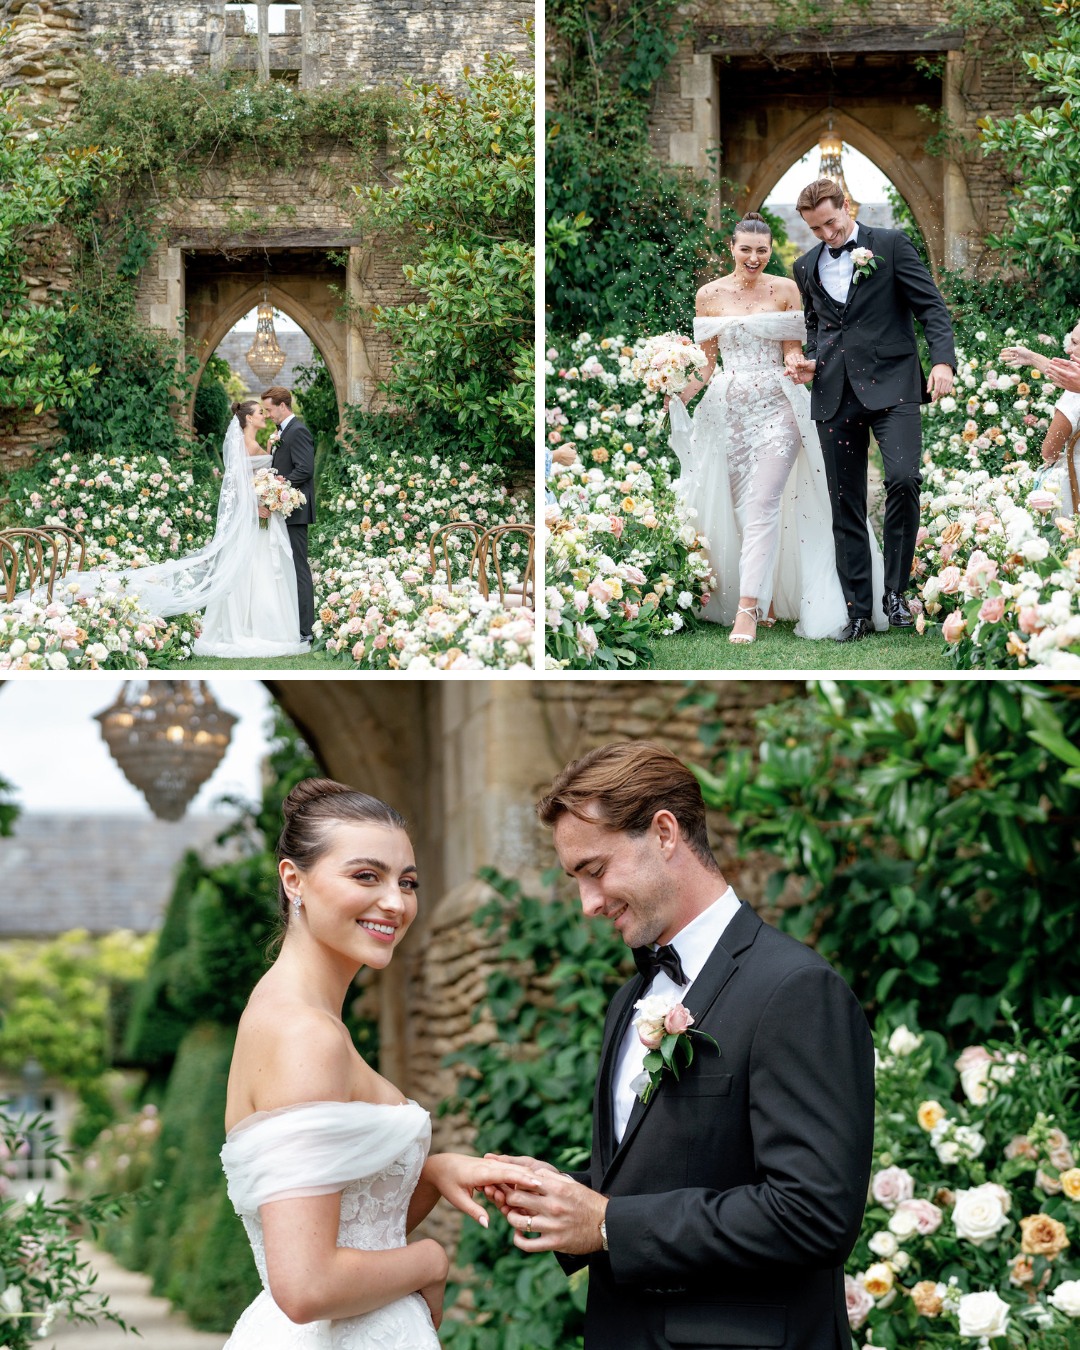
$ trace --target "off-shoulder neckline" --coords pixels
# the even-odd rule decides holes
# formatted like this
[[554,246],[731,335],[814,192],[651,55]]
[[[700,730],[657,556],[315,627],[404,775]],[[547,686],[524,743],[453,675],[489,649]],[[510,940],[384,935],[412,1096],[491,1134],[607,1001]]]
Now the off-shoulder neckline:
[[774,316],[802,316],[802,311],[797,309],[790,310],[774,310],[760,311],[744,314],[722,315],[695,315],[695,320],[699,322],[714,321],[724,321],[732,319],[750,319]]
[[400,1103],[375,1103],[360,1099],[345,1102],[334,1100],[316,1100],[294,1103],[278,1108],[254,1112],[243,1118],[226,1133],[226,1142],[264,1120],[288,1113],[308,1108],[329,1106],[346,1108],[353,1107],[365,1107],[372,1110],[397,1110],[407,1106],[420,1107],[414,1099],[407,1098]]

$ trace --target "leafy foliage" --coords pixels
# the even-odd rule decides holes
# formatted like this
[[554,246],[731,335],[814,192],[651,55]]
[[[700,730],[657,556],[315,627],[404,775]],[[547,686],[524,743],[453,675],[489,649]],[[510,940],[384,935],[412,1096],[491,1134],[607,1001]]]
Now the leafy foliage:
[[[489,870],[481,873],[498,894],[474,919],[491,933],[505,932],[498,969],[490,975],[483,1007],[495,1023],[493,1036],[453,1057],[463,1068],[457,1099],[445,1105],[451,1110],[466,1109],[477,1131],[476,1150],[528,1154],[567,1167],[580,1167],[588,1149],[587,1127],[607,1003],[628,974],[626,950],[615,931],[588,923],[576,902],[544,899],[524,894],[518,883]],[[581,1344],[585,1290],[581,1281],[572,1281],[568,1297],[565,1277],[552,1256],[527,1256],[507,1246],[504,1232],[469,1224],[463,1232],[456,1262],[485,1272],[482,1279],[468,1279],[454,1293],[468,1287],[476,1310],[468,1324],[448,1320],[441,1333],[453,1350],[563,1350]]]
[[[994,1028],[1006,998],[1027,1025],[1039,1025],[1044,1007],[1074,989],[1079,973],[1073,931],[1080,862],[1075,843],[1080,802],[1080,770],[1075,746],[1080,736],[1080,705],[1069,689],[1017,683],[884,684],[858,681],[812,685],[811,695],[756,715],[757,749],[730,751],[709,770],[698,770],[707,804],[728,813],[745,848],[766,848],[783,863],[768,888],[775,898],[789,878],[800,884],[802,903],[785,913],[783,927],[814,945],[848,980],[862,1003],[896,1023],[917,1021],[959,1038]],[[707,710],[717,696],[701,689],[689,698]],[[706,721],[702,736],[709,745],[718,731]]]
[[318,349],[314,347],[310,363],[295,366],[293,391],[296,407],[312,434],[320,468],[335,445],[339,422],[339,412],[336,391],[328,369]]
[[212,454],[217,454],[222,443],[231,417],[232,402],[226,390],[225,383],[231,374],[228,364],[222,357],[212,356],[208,361],[199,384],[195,399],[193,420],[195,434]]
[[393,187],[358,190],[374,223],[397,237],[409,260],[403,267],[404,278],[427,298],[373,310],[376,325],[392,335],[398,347],[388,391],[406,409],[430,408],[472,441],[476,453],[493,462],[526,461],[531,454],[533,415],[533,170],[533,82],[508,55],[487,56],[480,70],[465,70],[460,92],[406,80],[410,113],[394,127],[401,164]]
[[14,823],[18,816],[20,807],[12,798],[14,790],[13,785],[0,776],[0,837],[10,836]]

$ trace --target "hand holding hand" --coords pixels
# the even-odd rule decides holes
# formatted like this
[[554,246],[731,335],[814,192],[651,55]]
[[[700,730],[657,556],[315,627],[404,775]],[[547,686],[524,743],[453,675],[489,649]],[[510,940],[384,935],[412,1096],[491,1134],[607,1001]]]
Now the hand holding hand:
[[954,385],[954,373],[951,367],[943,363],[932,366],[927,384],[927,388],[932,403],[952,392]]
[[[490,1160],[499,1166],[512,1165],[525,1169],[540,1185],[549,1173],[558,1174],[558,1169],[549,1163],[526,1156],[502,1155],[490,1153],[485,1155],[485,1161]],[[498,1208],[504,1217],[508,1217],[510,1207],[506,1199],[510,1186],[497,1184],[484,1185],[485,1197]]]
[[512,1186],[521,1191],[535,1190],[541,1184],[536,1169],[540,1164],[529,1167],[530,1159],[496,1159],[491,1156],[480,1158],[460,1154],[446,1153],[433,1155],[425,1163],[423,1175],[439,1192],[442,1197],[463,1213],[473,1218],[484,1227],[488,1227],[488,1216],[483,1207],[473,1199],[473,1192],[482,1191],[487,1194],[494,1189],[505,1191]]
[[1055,385],[1071,392],[1080,392],[1080,364],[1073,360],[1061,358],[1055,358],[1048,363],[1047,370],[1047,377]]
[[542,1173],[540,1190],[507,1189],[504,1194],[506,1208],[504,1212],[514,1231],[514,1245],[524,1251],[556,1251],[567,1254],[587,1254],[601,1249],[600,1224],[605,1216],[608,1202],[607,1198],[550,1167]]
[[812,382],[816,369],[816,360],[810,360],[803,354],[794,352],[785,357],[786,374],[797,384],[804,385]]
[[577,459],[577,455],[574,449],[567,445],[559,445],[552,452],[552,462],[568,467],[574,464]]

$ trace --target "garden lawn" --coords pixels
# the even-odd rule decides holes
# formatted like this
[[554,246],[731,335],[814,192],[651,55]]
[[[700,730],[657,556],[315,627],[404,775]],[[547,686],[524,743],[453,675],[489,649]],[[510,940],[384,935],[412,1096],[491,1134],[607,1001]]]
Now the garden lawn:
[[300,655],[274,658],[259,658],[229,659],[199,655],[187,661],[178,662],[165,669],[190,670],[194,664],[201,670],[258,670],[269,669],[292,670],[325,670],[348,671],[354,669],[354,663],[323,651],[316,651]]
[[700,629],[653,639],[653,658],[644,668],[653,669],[708,670],[780,670],[797,671],[820,670],[883,671],[953,669],[953,664],[939,636],[919,635],[911,630],[888,630],[855,643],[841,644],[831,640],[811,641],[794,636],[794,622],[778,622],[773,629],[760,629],[757,640],[751,644],[733,644],[728,641],[729,628],[709,623]]

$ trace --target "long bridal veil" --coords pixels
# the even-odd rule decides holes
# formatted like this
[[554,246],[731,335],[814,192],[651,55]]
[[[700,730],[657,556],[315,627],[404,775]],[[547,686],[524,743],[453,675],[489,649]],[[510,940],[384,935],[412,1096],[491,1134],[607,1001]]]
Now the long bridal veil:
[[93,595],[101,589],[137,596],[143,609],[163,617],[201,611],[214,601],[226,598],[244,569],[251,564],[258,533],[258,511],[243,435],[238,419],[234,416],[227,430],[223,448],[224,471],[213,538],[199,550],[168,561],[116,571],[101,569],[71,574],[63,580],[79,582],[81,595]]

